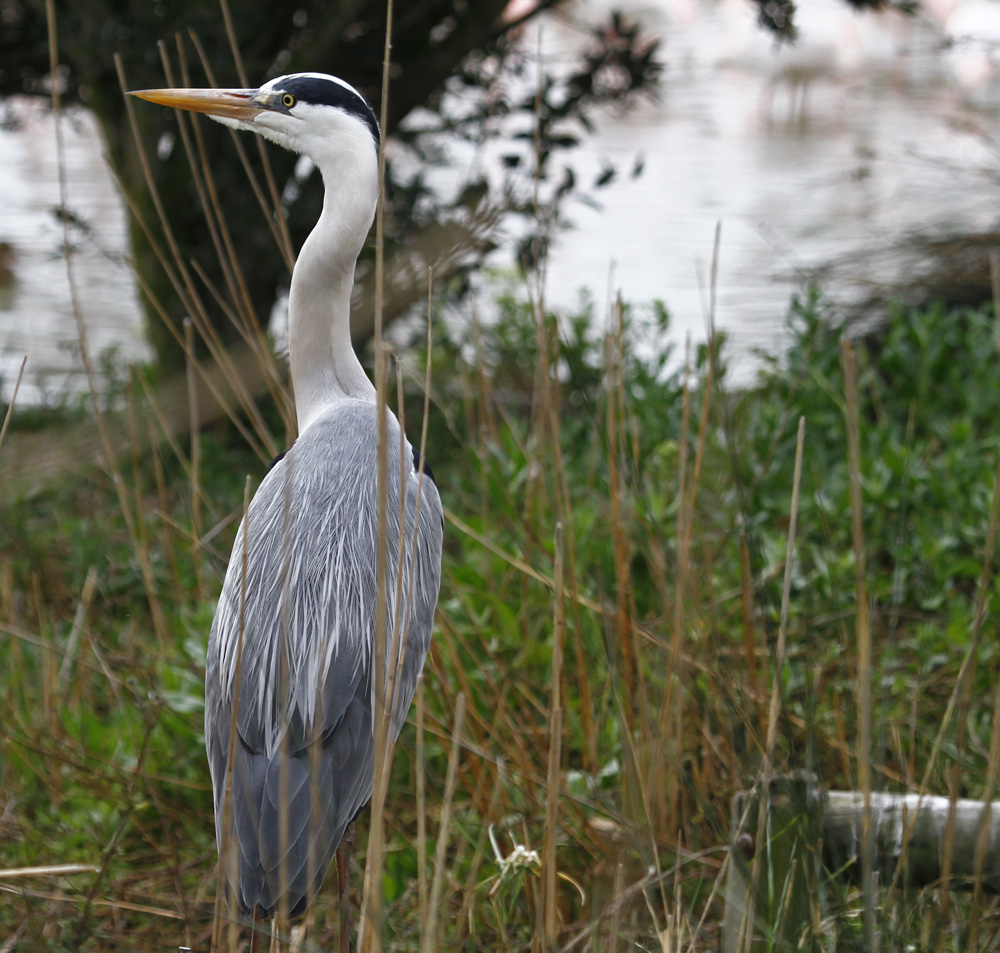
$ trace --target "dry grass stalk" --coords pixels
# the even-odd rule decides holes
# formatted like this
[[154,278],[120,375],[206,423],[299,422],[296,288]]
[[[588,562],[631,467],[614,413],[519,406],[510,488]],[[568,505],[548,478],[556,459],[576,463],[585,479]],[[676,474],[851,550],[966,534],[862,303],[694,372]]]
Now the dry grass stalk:
[[[618,953],[623,907],[622,903],[613,903],[611,917],[609,924],[608,942],[607,949],[608,953]],[[621,897],[624,893],[624,864],[620,862],[616,865],[614,884],[614,897]]]
[[[217,887],[214,904],[213,923],[210,951],[214,953],[220,949],[221,931],[224,922],[229,922],[228,945],[231,953],[235,953],[239,932],[239,925],[235,917],[223,915],[223,903],[231,911],[235,906],[233,893],[226,897],[227,883],[231,892],[237,882],[239,865],[239,846],[232,840],[232,779],[239,710],[240,692],[236,692],[229,728],[229,746],[226,763],[228,768],[224,782],[223,809],[219,842]],[[244,531],[241,558],[239,623],[235,671],[235,684],[240,685],[242,667],[247,599],[248,561],[248,548],[251,528],[249,519],[250,491],[250,480],[248,476],[244,484],[243,505],[243,521]]]
[[856,639],[858,679],[858,782],[863,798],[860,852],[863,899],[863,921],[866,949],[873,952],[875,940],[875,897],[873,881],[873,851],[871,821],[871,804],[872,660],[871,637],[865,567],[858,400],[856,363],[852,344],[845,334],[841,342],[845,395],[850,480],[851,520],[855,568],[856,622]]
[[[956,720],[957,737],[955,758],[948,773],[950,806],[942,847],[942,869],[940,897],[940,922],[942,926],[937,932],[937,946],[939,950],[943,948],[945,937],[944,925],[947,921],[950,903],[951,876],[955,834],[955,808],[960,792],[960,769],[965,758],[968,716],[972,684],[971,665],[961,673],[955,691],[961,694]],[[1000,525],[1000,454],[998,454],[984,553],[977,587],[975,616],[970,641],[970,654],[977,651],[988,609],[998,529]],[[992,793],[984,795],[987,805],[983,814],[988,818]],[[981,893],[981,869],[974,889]],[[991,743],[990,766],[993,758]]]
[[59,695],[65,695],[71,670],[75,662],[78,643],[83,630],[95,591],[97,579],[97,569],[93,565],[88,571],[78,605],[74,617],[70,633],[66,641],[65,653],[59,671]]
[[[185,318],[184,325],[186,359],[185,364],[185,374],[189,410],[191,519],[192,531],[196,539],[201,538],[202,491],[201,486],[201,460],[200,411],[195,370],[191,358],[195,351],[193,322]],[[195,577],[196,593],[199,602],[204,599],[200,553],[200,548],[196,544],[192,549],[193,572]]]
[[633,722],[636,684],[636,661],[629,609],[629,569],[630,549],[623,508],[626,493],[620,465],[623,438],[621,432],[623,422],[619,413],[619,394],[623,386],[624,362],[622,333],[623,317],[623,305],[619,295],[611,312],[611,326],[605,336],[607,406],[606,404],[607,458],[611,532],[613,544],[615,575],[616,605],[614,631],[621,660],[624,706],[627,721],[630,728]]
[[[380,149],[378,160],[379,195],[376,208],[375,317],[374,349],[377,420],[377,463],[376,492],[378,512],[378,535],[376,551],[376,591],[374,663],[375,731],[374,748],[374,781],[362,903],[362,919],[358,943],[361,953],[380,953],[382,946],[382,875],[384,859],[384,803],[391,757],[392,741],[389,737],[391,696],[388,692],[387,652],[389,636],[387,615],[388,525],[387,499],[388,489],[388,439],[386,419],[387,359],[383,341],[383,301],[385,274],[384,237],[385,231],[385,149]],[[393,0],[387,0],[386,29],[382,76],[381,125],[387,127],[390,59],[392,38]],[[399,544],[402,549],[405,536],[401,531]]]
[[[667,753],[667,764],[657,763],[655,777],[666,778],[666,790],[656,790],[656,820],[659,831],[672,831],[677,825],[680,814],[680,791],[675,772],[669,771],[669,764],[679,764],[683,717],[683,702],[681,684],[681,660],[684,638],[686,589],[689,569],[689,524],[692,520],[691,499],[687,490],[688,452],[691,412],[691,342],[689,336],[685,343],[685,354],[680,433],[678,440],[677,487],[678,506],[676,519],[677,559],[675,574],[672,627],[663,698],[659,721],[659,743]],[[663,788],[662,780],[654,786]]]
[[97,873],[99,868],[90,864],[63,864],[59,865],[47,865],[19,868],[0,869],[0,880],[7,880],[36,877],[58,877],[84,873]]
[[992,813],[992,802],[997,789],[998,776],[1000,776],[1000,685],[993,693],[993,719],[985,789],[983,794],[984,808],[982,814],[974,861],[973,891],[966,943],[966,948],[970,950],[979,950],[979,936],[983,907],[985,862],[989,847]]
[[[758,841],[765,835],[769,810],[770,785],[774,772],[774,756],[781,703],[782,679],[786,656],[787,624],[794,557],[805,434],[805,417],[799,417],[791,499],[778,637],[774,657],[774,667],[761,775],[759,782],[759,803],[756,829]],[[745,910],[744,922],[740,926],[740,949],[747,952],[751,949],[755,920],[755,903],[768,851],[758,848],[753,864],[750,889]]]
[[442,948],[441,939],[437,936],[442,891],[444,882],[446,853],[449,837],[451,812],[458,774],[458,766],[462,742],[462,735],[466,701],[465,694],[459,694],[456,702],[454,721],[451,737],[451,749],[449,755],[434,863],[434,871],[428,907],[427,928],[421,939],[421,953],[429,953]]
[[10,421],[12,417],[17,398],[18,393],[23,377],[28,358],[26,354],[22,359],[12,395],[7,408],[2,426],[0,426],[0,447],[2,447]]
[[1000,253],[994,247],[989,253],[990,272],[995,324],[995,336],[998,358],[1000,358]]
[[[425,740],[425,687],[423,674],[418,679],[415,695],[416,721],[416,747],[415,758],[417,821],[418,914],[420,937],[426,936],[428,931],[427,835],[426,824],[426,763]],[[421,483],[418,493],[422,490],[423,468],[425,459],[430,403],[433,345],[433,269],[429,268],[427,278],[427,334],[426,345],[427,359],[425,371],[423,420],[420,439]],[[401,399],[398,405],[404,405]]]
[[427,835],[426,814],[427,808],[426,785],[425,716],[425,690],[424,679],[420,676],[415,694],[416,726],[415,770],[416,778],[417,840],[418,913],[419,931],[421,937],[427,934],[428,918],[427,845]]
[[[995,795],[1000,771],[1000,686],[993,693],[993,719],[985,788],[983,799],[985,803],[975,855],[973,893],[966,945],[969,950],[978,949],[983,902],[985,861],[989,844],[992,801]],[[989,602],[989,588],[1000,510],[1000,456],[994,479],[994,487],[987,541],[977,593],[976,627],[979,628],[984,620]],[[1000,358],[1000,254],[994,249],[989,254],[998,360]]]
[[549,711],[549,742],[545,829],[542,866],[544,881],[543,893],[544,927],[543,934],[547,949],[556,949],[558,942],[558,927],[556,901],[557,874],[556,845],[559,815],[562,721],[563,716],[562,685],[563,652],[565,632],[565,610],[563,588],[563,550],[562,525],[557,522],[554,537],[555,559],[554,573],[555,583],[553,621],[552,682]]

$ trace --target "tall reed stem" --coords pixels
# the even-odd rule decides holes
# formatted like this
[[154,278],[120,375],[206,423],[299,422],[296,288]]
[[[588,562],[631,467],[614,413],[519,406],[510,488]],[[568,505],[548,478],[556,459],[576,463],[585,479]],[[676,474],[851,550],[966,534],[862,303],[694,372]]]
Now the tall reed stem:
[[[376,214],[375,332],[374,336],[377,419],[377,478],[378,534],[376,560],[376,620],[374,664],[375,726],[374,779],[359,942],[362,953],[382,953],[382,875],[384,860],[384,803],[389,766],[391,714],[389,708],[387,669],[387,641],[389,633],[387,581],[388,479],[388,460],[386,355],[384,350],[383,325],[385,266],[384,242],[385,222],[385,148],[379,150],[379,192]],[[387,0],[386,29],[383,63],[380,117],[382,129],[386,129],[388,121],[388,97],[392,43],[393,0]],[[400,547],[404,545],[405,534],[400,533]],[[401,628],[397,637],[402,638]]]
[[554,536],[555,559],[554,572],[555,585],[553,617],[552,682],[550,704],[547,803],[542,867],[544,879],[543,907],[544,915],[544,939],[547,949],[554,950],[558,945],[558,931],[556,900],[557,871],[556,860],[556,839],[559,811],[562,718],[562,676],[565,627],[565,612],[563,588],[563,542],[562,525],[557,523]]
[[858,661],[858,782],[863,801],[861,836],[861,867],[863,902],[863,923],[865,948],[871,953],[874,949],[875,938],[872,825],[871,807],[872,661],[871,637],[865,567],[858,399],[856,365],[853,348],[848,337],[844,336],[841,341],[845,393],[850,487],[852,536],[855,566],[856,617],[856,642]]

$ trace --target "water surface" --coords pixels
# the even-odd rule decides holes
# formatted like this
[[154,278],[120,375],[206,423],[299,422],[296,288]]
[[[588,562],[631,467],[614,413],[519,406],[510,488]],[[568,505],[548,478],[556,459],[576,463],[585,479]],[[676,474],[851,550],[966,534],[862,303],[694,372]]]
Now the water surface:
[[[722,222],[715,323],[727,332],[738,363],[755,348],[780,349],[788,300],[810,267],[845,254],[862,253],[856,272],[847,274],[835,291],[847,298],[868,279],[892,280],[891,256],[873,254],[902,245],[915,230],[935,234],[996,226],[996,77],[962,85],[956,48],[946,49],[941,27],[928,20],[855,13],[835,0],[803,0],[800,46],[775,53],[738,0],[715,4],[674,0],[631,7],[652,33],[663,36],[666,67],[661,95],[625,116],[598,115],[596,136],[570,159],[580,181],[593,181],[610,163],[620,171],[610,186],[598,192],[599,210],[578,203],[568,210],[575,227],[557,241],[548,270],[548,303],[572,308],[583,286],[601,303],[619,290],[629,302],[665,301],[678,339],[704,337],[715,227]],[[0,129],[0,158],[9,186],[0,196],[0,239],[14,248],[13,282],[0,286],[0,377],[7,398],[23,355],[29,356],[28,401],[82,386],[77,330],[64,261],[53,119],[45,103],[16,98],[3,105],[7,120]],[[149,357],[133,278],[124,259],[127,240],[124,208],[104,161],[95,123],[84,110],[74,108],[63,119],[72,259],[90,351],[120,365]],[[568,63],[587,38],[587,24],[608,12],[593,0],[564,5],[525,40],[552,64]],[[637,178],[628,174],[641,155],[643,171]]]

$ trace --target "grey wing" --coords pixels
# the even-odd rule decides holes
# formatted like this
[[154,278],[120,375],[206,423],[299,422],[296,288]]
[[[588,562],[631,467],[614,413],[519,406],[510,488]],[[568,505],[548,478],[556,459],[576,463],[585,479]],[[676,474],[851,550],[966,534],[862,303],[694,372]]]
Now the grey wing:
[[[373,407],[344,407],[329,420],[317,421],[261,484],[248,513],[244,583],[244,526],[238,535],[210,638],[206,683],[206,739],[215,792],[216,826],[222,863],[240,912],[270,915],[281,906],[298,916],[318,889],[346,828],[371,797],[373,774],[373,659],[377,523]],[[405,650],[397,636],[390,644],[389,658],[403,657],[392,712],[393,737],[402,727],[428,647],[439,586],[442,521],[440,499],[431,480],[410,473],[403,483],[389,479],[388,629],[405,637]],[[398,454],[390,454],[390,472],[400,473]],[[396,552],[403,551],[401,580]]]

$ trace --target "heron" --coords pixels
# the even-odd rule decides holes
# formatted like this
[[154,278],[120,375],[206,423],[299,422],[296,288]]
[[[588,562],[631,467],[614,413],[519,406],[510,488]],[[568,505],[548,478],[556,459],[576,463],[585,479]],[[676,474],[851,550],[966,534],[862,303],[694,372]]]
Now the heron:
[[[334,856],[337,860],[342,951],[348,948],[347,869],[354,822],[373,792],[376,706],[383,698],[390,737],[395,741],[405,720],[429,646],[440,583],[444,511],[431,474],[389,410],[385,409],[384,471],[379,482],[377,393],[353,349],[348,326],[355,265],[377,209],[380,130],[374,113],[361,94],[339,77],[313,72],[280,76],[255,89],[162,89],[134,91],[134,95],[159,104],[204,114],[232,128],[251,131],[309,158],[322,175],[325,190],[323,208],[293,267],[288,303],[290,373],[299,437],[263,478],[239,527],[209,637],[206,671],[205,736],[213,787],[217,842],[226,894],[241,916],[255,922],[276,916],[301,917],[319,890]],[[379,605],[384,607],[386,661],[382,691],[376,692],[376,641]],[[388,557],[378,573],[379,491],[384,493],[382,529]]]

